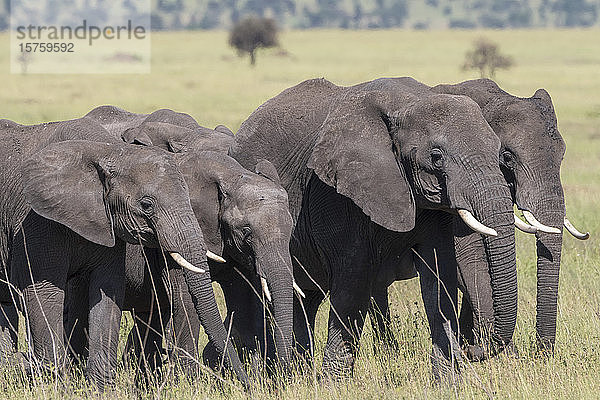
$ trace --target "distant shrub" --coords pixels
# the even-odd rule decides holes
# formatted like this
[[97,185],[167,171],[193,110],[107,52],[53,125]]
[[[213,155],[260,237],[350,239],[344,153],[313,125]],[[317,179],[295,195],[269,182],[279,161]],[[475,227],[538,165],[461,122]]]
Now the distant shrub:
[[474,44],[474,48],[466,53],[465,61],[462,67],[463,70],[468,70],[475,69],[479,71],[481,78],[489,77],[490,78],[494,78],[497,69],[509,69],[514,63],[513,59],[509,56],[504,55],[500,53],[497,44],[484,38],[479,38]]
[[247,54],[250,56],[250,61],[251,65],[255,65],[256,59],[255,51],[259,48],[265,48],[277,46],[278,42],[277,38],[278,30],[277,26],[274,20],[269,18],[262,18],[254,16],[248,16],[236,23],[230,33],[229,42],[230,46],[235,48],[240,56]]
[[476,28],[476,24],[468,20],[458,19],[451,19],[449,23],[449,28],[454,29],[472,29]]

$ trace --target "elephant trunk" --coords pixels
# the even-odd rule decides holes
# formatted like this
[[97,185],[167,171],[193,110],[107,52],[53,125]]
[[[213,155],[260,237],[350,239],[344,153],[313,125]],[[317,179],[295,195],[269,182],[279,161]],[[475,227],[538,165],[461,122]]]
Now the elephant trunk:
[[[291,356],[292,335],[293,327],[293,280],[291,259],[288,250],[290,245],[286,244],[271,244],[264,246],[262,250],[257,253],[257,271],[266,278],[267,284],[272,297],[274,323],[273,327],[276,355],[278,361],[281,367],[285,370],[289,367]],[[282,249],[273,253],[272,249]]]
[[[553,350],[556,335],[557,305],[560,263],[562,243],[562,228],[561,233],[557,234],[538,232],[536,236],[537,262],[537,292],[536,315],[536,327],[538,347],[542,350]],[[537,202],[537,206],[531,211],[539,221],[548,226],[561,228],[565,214],[564,197],[556,195],[554,198]]]
[[483,177],[473,182],[484,182],[485,190],[475,191],[470,203],[474,206],[475,217],[485,225],[492,228],[497,232],[497,236],[483,236],[483,242],[489,265],[489,269],[494,317],[492,339],[501,346],[511,341],[515,329],[517,310],[517,279],[515,245],[513,205],[511,196],[508,187],[499,175],[497,180],[490,182],[490,178]]
[[455,246],[458,269],[459,286],[463,294],[463,305],[460,316],[460,333],[466,340],[468,344],[482,344],[492,331],[494,320],[493,296],[490,283],[490,270],[482,237],[479,233],[472,232],[459,218],[454,217]]
[[[249,379],[243,367],[224,326],[217,305],[212,286],[211,278],[202,233],[190,206],[189,215],[186,213],[179,230],[171,230],[166,232],[176,232],[173,236],[164,239],[161,243],[166,243],[166,250],[178,252],[186,261],[205,271],[204,273],[195,272],[187,268],[183,269],[184,277],[199,319],[210,341],[215,347],[220,355],[224,355],[224,361],[226,366],[232,369],[238,378],[246,388],[249,387]],[[158,230],[164,232],[166,230]]]

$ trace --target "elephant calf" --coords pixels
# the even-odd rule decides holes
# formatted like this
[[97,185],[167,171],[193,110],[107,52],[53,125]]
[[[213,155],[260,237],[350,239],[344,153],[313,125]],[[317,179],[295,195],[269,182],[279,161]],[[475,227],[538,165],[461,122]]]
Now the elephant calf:
[[[126,243],[163,249],[185,268],[183,273],[196,313],[218,350],[226,355],[225,360],[245,384],[248,379],[238,357],[226,343],[227,334],[217,308],[209,274],[198,271],[208,271],[204,238],[190,204],[188,188],[172,154],[156,148],[147,148],[114,142],[114,137],[91,119],[77,120],[26,127],[15,124],[4,124],[8,158],[3,160],[1,179],[6,190],[0,205],[3,233],[8,232],[9,256],[10,264],[3,266],[14,286],[23,292],[23,307],[30,330],[35,360],[43,363],[54,362],[61,366],[64,358],[63,331],[63,302],[67,279],[82,274],[89,275],[88,304],[84,305],[90,320],[90,341],[87,377],[100,388],[112,384],[115,371],[119,324],[124,293]],[[103,143],[68,139],[86,136],[90,138],[106,138]],[[13,297],[5,285],[0,293],[2,300]],[[17,326],[16,320],[5,321],[4,331]]]
[[[175,155],[180,169],[189,188],[191,204],[202,231],[208,249],[226,263],[210,260],[211,278],[220,283],[224,293],[228,311],[226,326],[231,322],[232,336],[241,349],[257,351],[256,343],[264,343],[264,308],[259,293],[263,292],[266,302],[272,306],[273,335],[268,335],[270,357],[277,359],[284,368],[289,364],[291,353],[292,329],[292,268],[289,250],[291,223],[286,192],[281,186],[275,168],[267,160],[257,163],[251,172],[241,167],[236,161],[224,154],[232,140],[231,132],[221,127],[216,131],[200,127],[195,129],[163,122],[150,121],[114,134],[135,143],[150,144],[181,153]],[[136,325],[129,335],[128,343],[138,355],[143,352],[146,360],[158,360],[166,322],[171,318],[173,323],[173,347],[179,361],[187,370],[196,369],[199,322],[192,312],[194,308],[179,269],[172,270],[166,275],[160,273],[164,268],[153,269],[145,260],[161,260],[160,255],[147,248],[145,256],[139,249],[133,247],[127,251],[125,309],[134,310]],[[74,302],[69,303],[68,330],[75,330],[70,343],[76,354],[85,354],[85,333],[80,328],[86,325],[85,316],[78,309],[80,295],[76,294],[83,285],[75,281],[70,288]],[[219,365],[221,357],[213,344],[209,343],[204,355],[211,365]]]

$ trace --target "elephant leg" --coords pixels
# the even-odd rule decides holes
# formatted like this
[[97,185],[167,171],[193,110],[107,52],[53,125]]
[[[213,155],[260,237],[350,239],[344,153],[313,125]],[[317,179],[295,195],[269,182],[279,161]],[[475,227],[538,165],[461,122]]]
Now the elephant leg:
[[199,370],[199,362],[198,339],[201,325],[196,312],[186,283],[181,269],[172,269],[168,272],[172,287],[172,326],[173,328],[171,345],[173,349],[172,355],[186,374],[190,376],[196,376]]
[[37,362],[43,367],[54,365],[61,371],[63,370],[65,361],[65,353],[63,329],[63,318],[62,318],[64,295],[64,289],[45,279],[38,275],[40,280],[27,286],[23,291],[25,310],[26,315],[33,347],[33,353]]
[[326,373],[335,379],[351,376],[359,347],[359,343],[371,296],[371,285],[369,274],[371,268],[365,252],[364,260],[358,260],[356,256],[350,265],[343,265],[342,269],[337,270],[346,271],[346,275],[334,277],[330,297],[331,308],[329,313],[327,342],[324,353],[323,368]]
[[431,356],[433,375],[437,381],[443,380],[449,383],[455,383],[458,378],[455,366],[460,356],[460,351],[456,337],[457,327],[457,270],[453,247],[448,244],[452,243],[451,236],[442,234],[446,231],[440,227],[438,232],[429,232],[430,241],[417,247],[415,261],[419,272],[421,293],[430,328],[433,347]]
[[159,374],[163,363],[163,350],[162,345],[163,333],[160,313],[156,308],[149,312],[140,312],[132,311],[134,324],[128,335],[126,346],[123,356],[126,363],[130,356],[134,355],[136,364],[136,376],[144,380],[147,385],[150,381],[151,374]]
[[369,313],[372,329],[375,336],[374,349],[376,352],[380,350],[380,345],[384,345],[387,348],[396,348],[397,345],[394,334],[391,328],[391,318],[388,297],[388,287],[381,287],[373,290],[371,301],[369,305]]
[[66,356],[64,342],[63,308],[69,261],[64,239],[58,231],[57,225],[42,218],[32,212],[26,217],[21,226],[21,230],[14,237],[11,264],[11,279],[22,292],[23,297],[22,310],[26,320],[30,341],[30,351],[33,371],[34,375],[41,375],[47,366],[54,373],[63,373]]
[[7,282],[0,282],[0,361],[4,362],[11,359],[14,354],[17,350],[18,342],[18,326],[19,318],[17,310],[17,299],[16,294],[12,291],[7,283],[9,278],[6,276],[1,279]]
[[304,358],[311,365],[314,357],[314,340],[315,320],[318,309],[324,298],[324,294],[320,291],[305,291],[305,299],[300,299],[295,295],[294,302],[294,335],[296,350],[300,356]]
[[19,318],[17,310],[18,304],[18,296],[10,286],[10,275],[9,273],[11,264],[12,250],[9,241],[12,235],[10,232],[0,229],[0,243],[4,243],[0,247],[0,362],[3,363],[10,360],[18,348],[18,326]]
[[88,331],[89,301],[88,297],[89,293],[89,278],[88,274],[81,274],[69,279],[67,283],[67,288],[65,297],[64,316],[64,327],[65,337],[69,355],[76,361],[83,364],[87,359],[89,355],[88,348]]
[[17,351],[18,339],[18,314],[16,306],[11,302],[9,303],[0,303],[0,356],[3,360],[5,356],[9,356],[13,353]]
[[110,249],[114,252],[113,257],[104,267],[95,268],[90,274],[89,301],[89,357],[87,367],[87,378],[101,390],[113,384],[116,375],[117,355],[122,306],[124,294],[124,257],[125,251],[123,243],[118,243],[115,247]]
[[473,310],[469,301],[467,294],[463,294],[460,311],[459,322],[460,339],[466,345],[472,345],[475,343]]

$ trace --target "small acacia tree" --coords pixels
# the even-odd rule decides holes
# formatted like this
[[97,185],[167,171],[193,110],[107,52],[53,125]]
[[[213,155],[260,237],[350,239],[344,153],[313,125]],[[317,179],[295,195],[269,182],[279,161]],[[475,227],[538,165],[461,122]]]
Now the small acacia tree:
[[230,33],[229,44],[237,50],[239,57],[247,53],[250,57],[250,62],[253,67],[256,61],[255,51],[259,48],[264,48],[273,47],[278,45],[277,35],[278,29],[274,20],[269,18],[262,18],[254,16],[248,16],[236,23]]
[[481,38],[474,42],[474,48],[466,53],[465,62],[462,67],[463,70],[468,70],[475,69],[479,71],[481,79],[487,77],[494,78],[497,69],[509,69],[514,63],[513,59],[509,56],[504,55],[500,53],[497,44],[484,38]]

